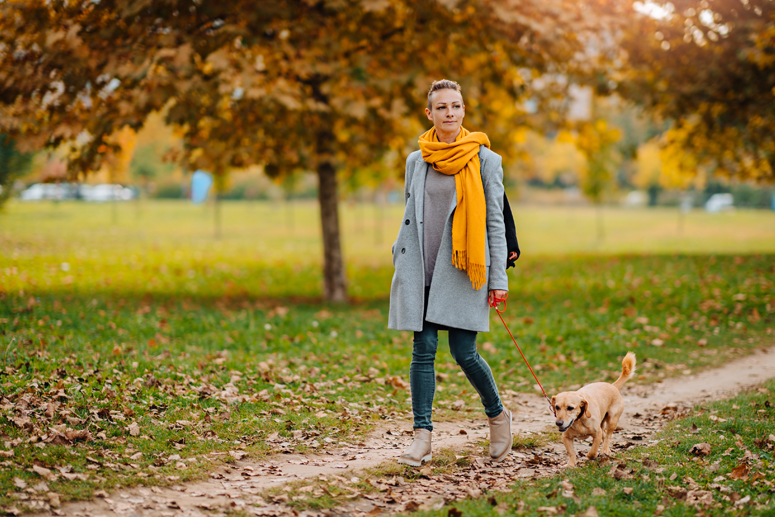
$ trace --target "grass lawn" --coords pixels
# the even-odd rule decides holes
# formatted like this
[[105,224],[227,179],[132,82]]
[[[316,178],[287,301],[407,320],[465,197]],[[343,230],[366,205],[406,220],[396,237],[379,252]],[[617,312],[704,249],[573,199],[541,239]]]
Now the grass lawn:
[[[210,209],[177,202],[117,206],[115,225],[110,205],[12,204],[0,218],[0,488],[0,505],[35,506],[35,497],[21,501],[8,495],[45,476],[50,490],[65,499],[89,497],[95,490],[141,483],[172,483],[204,475],[214,463],[278,452],[264,440],[278,432],[289,451],[311,451],[354,440],[380,420],[410,417],[407,385],[412,335],[385,330],[391,277],[390,250],[401,208],[389,207],[382,216],[376,207],[343,207],[350,290],[357,302],[347,306],[320,304],[320,246],[316,215],[311,205],[288,207],[256,203],[224,203],[222,240],[213,240]],[[548,391],[572,388],[596,372],[610,381],[627,349],[639,354],[639,383],[717,364],[773,342],[775,254],[775,220],[770,212],[690,213],[682,237],[673,236],[674,212],[611,211],[608,241],[594,247],[594,212],[583,209],[519,209],[518,222],[524,255],[512,273],[508,321]],[[533,380],[496,317],[490,333],[480,336],[480,348],[504,389],[533,391]],[[477,397],[443,348],[438,355],[437,418],[459,418],[452,405],[462,399],[465,413],[482,414]],[[642,254],[646,241],[661,254]]]

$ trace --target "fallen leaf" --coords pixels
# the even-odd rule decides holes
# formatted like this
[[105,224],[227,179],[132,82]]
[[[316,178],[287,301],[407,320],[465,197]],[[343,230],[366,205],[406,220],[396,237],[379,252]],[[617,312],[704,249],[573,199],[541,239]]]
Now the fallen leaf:
[[412,500],[405,504],[405,506],[404,510],[408,512],[413,512],[418,510],[420,506],[416,501]]
[[50,492],[46,494],[49,501],[50,506],[54,508],[59,508],[61,505],[60,497],[58,493]]
[[52,471],[46,468],[35,465],[33,465],[32,470],[39,475],[47,479],[52,480],[56,480],[56,475],[53,474]]
[[43,481],[36,485],[31,488],[34,492],[39,492],[37,493],[45,492],[49,492],[49,489],[47,483]]
[[392,376],[387,379],[390,385],[398,389],[405,389],[403,390],[409,389],[410,385],[399,376]]
[[599,517],[599,514],[597,510],[594,506],[589,506],[586,510],[582,515],[582,517]]
[[94,439],[94,438],[90,431],[87,429],[76,430],[68,428],[65,432],[65,437],[70,441],[82,440],[86,441],[90,441]]
[[710,444],[704,442],[693,445],[691,449],[690,448],[690,453],[699,456],[706,456],[710,454],[712,448]]
[[624,487],[622,490],[624,494],[629,495],[631,495],[633,492],[635,490],[631,487]]
[[669,495],[674,498],[681,500],[685,499],[687,494],[687,490],[686,490],[681,487],[677,486],[667,486],[666,489]]
[[136,422],[132,422],[127,428],[128,433],[129,432],[131,436],[139,436],[140,432],[140,428],[138,424]]
[[231,456],[237,460],[241,460],[247,453],[243,451],[229,451],[229,455]]
[[741,506],[747,504],[751,501],[751,496],[749,495],[747,495],[734,503],[736,507],[737,506]]
[[594,496],[603,496],[607,494],[606,490],[599,487],[597,487],[593,489],[592,494]]
[[730,479],[741,480],[747,480],[750,469],[747,464],[741,464],[730,472],[729,477]]
[[687,505],[692,506],[709,506],[713,504],[713,499],[712,492],[703,490],[692,490],[687,493],[685,499]]

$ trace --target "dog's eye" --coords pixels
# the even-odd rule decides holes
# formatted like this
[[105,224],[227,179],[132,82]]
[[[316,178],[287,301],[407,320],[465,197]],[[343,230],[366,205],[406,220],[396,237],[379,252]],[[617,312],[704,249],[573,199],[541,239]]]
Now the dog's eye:
[[572,406],[570,406],[567,408],[569,411],[574,409],[574,407]]
[[557,410],[560,410],[561,409],[560,406],[555,406],[556,411]]

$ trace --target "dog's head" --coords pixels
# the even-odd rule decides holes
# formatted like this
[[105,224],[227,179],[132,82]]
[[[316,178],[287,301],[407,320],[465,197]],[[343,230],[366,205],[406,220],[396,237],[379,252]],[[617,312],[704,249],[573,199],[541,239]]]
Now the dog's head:
[[580,393],[576,392],[563,392],[551,398],[551,402],[556,412],[556,425],[561,433],[569,429],[575,421],[580,419],[585,416],[590,417],[591,415],[588,408],[588,403]]

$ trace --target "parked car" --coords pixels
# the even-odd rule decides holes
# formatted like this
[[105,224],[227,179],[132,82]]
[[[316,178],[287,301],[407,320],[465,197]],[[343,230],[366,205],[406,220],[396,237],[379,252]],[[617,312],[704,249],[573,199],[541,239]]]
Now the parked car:
[[713,213],[719,212],[725,210],[730,210],[734,208],[734,201],[732,193],[716,193],[709,198],[705,204],[706,211]]
[[136,195],[136,192],[130,188],[115,184],[105,184],[93,185],[73,183],[52,183],[50,184],[34,184],[22,192],[20,197],[22,201],[53,200],[78,199],[95,202],[102,202],[115,200],[122,201],[133,199]]
[[120,201],[124,201],[133,199],[134,193],[132,189],[116,184],[100,184],[95,186],[87,185],[81,185],[80,193],[80,197],[86,201],[99,202],[111,201],[115,200]]
[[52,183],[38,183],[31,186],[21,192],[20,197],[22,201],[55,200],[71,199],[75,196],[75,192],[78,186],[72,184]]

